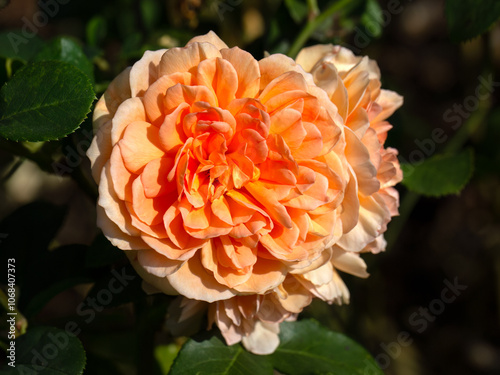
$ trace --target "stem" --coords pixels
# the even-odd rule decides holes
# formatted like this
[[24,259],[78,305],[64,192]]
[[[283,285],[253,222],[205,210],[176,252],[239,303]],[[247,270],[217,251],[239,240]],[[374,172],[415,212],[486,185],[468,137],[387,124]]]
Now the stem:
[[320,13],[319,8],[317,4],[317,0],[307,0],[307,2],[309,10],[309,19],[313,19],[316,18],[319,13]]
[[52,159],[46,155],[40,152],[33,152],[29,150],[20,143],[11,141],[1,138],[0,139],[0,148],[18,156],[23,157],[32,161],[36,163],[42,170],[50,172],[53,171],[52,166]]
[[12,311],[9,305],[7,296],[4,291],[0,287],[0,304],[4,308],[6,312],[11,312],[17,314],[14,315],[16,320],[15,329],[15,336],[18,337],[26,332],[28,323],[26,319],[19,311],[15,305]]
[[1,177],[0,182],[3,183],[10,179],[10,178],[24,162],[25,160],[25,158],[20,158],[16,160],[12,163],[12,164],[8,171]]
[[7,58],[5,64],[6,72],[8,80],[9,79],[12,77],[12,64],[13,60],[11,58]]
[[[20,143],[7,140],[0,138],[0,148],[20,157],[28,159],[34,162],[44,171],[50,173],[54,172],[53,159],[41,151],[33,152],[31,151]],[[96,200],[98,195],[96,186],[95,185],[82,170],[81,165],[72,170],[70,175],[73,179],[92,200]]]
[[[304,45],[309,38],[315,30],[329,18],[334,14],[343,8],[348,5],[351,0],[339,0],[333,4],[318,16],[309,20],[308,22],[289,49],[288,56],[295,58],[299,51]],[[309,7],[314,6],[315,1],[308,1]],[[316,6],[317,9],[317,3]]]

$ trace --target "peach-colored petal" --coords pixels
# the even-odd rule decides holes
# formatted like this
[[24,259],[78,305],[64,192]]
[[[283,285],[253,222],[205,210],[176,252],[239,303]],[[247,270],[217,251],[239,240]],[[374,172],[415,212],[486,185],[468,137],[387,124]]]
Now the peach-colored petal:
[[366,196],[368,196],[379,190],[380,184],[376,177],[376,169],[370,159],[370,154],[366,148],[358,138],[350,129],[346,127],[345,132],[347,144],[346,149],[346,156],[356,175],[359,186],[359,191]]
[[265,355],[273,353],[279,345],[279,340],[278,336],[279,330],[279,325],[274,323],[268,323],[257,321],[255,325],[254,329],[251,334],[242,338],[242,342],[245,348],[254,354]]
[[143,96],[148,87],[158,79],[158,66],[163,55],[166,51],[166,49],[162,49],[155,51],[146,51],[141,59],[135,64],[133,66],[130,72],[130,81],[131,95],[132,97]]
[[135,213],[139,219],[147,225],[152,226],[163,222],[163,217],[166,211],[175,200],[175,196],[164,195],[159,197],[151,198],[146,197],[143,184],[141,178],[136,178],[132,185],[132,205]]
[[260,80],[260,75],[258,62],[247,52],[236,47],[228,49],[222,49],[221,54],[224,59],[232,64],[236,71],[238,78],[238,88],[235,94],[236,98],[252,98],[257,96],[259,90]]
[[331,260],[335,268],[339,270],[353,275],[358,277],[365,278],[369,276],[366,270],[367,266],[363,259],[357,253],[347,252],[334,246],[332,250],[332,256]]
[[211,31],[207,32],[209,33],[199,36],[194,37],[186,44],[189,45],[195,43],[209,43],[216,47],[220,50],[226,48],[228,48],[227,44],[222,41],[217,35],[215,32]]
[[104,166],[109,159],[113,149],[111,142],[111,129],[112,125],[111,120],[101,125],[96,135],[93,139],[89,148],[86,153],[87,157],[90,159],[92,176],[98,185],[100,182],[100,177]]
[[163,150],[166,150],[166,154],[175,154],[182,146],[185,142],[187,137],[184,133],[181,118],[182,115],[189,111],[189,107],[187,103],[182,103],[178,107],[165,117],[159,131],[159,139]]
[[176,272],[183,265],[182,261],[174,260],[170,259],[159,253],[153,250],[142,250],[137,253],[137,259],[138,263],[144,270],[150,274],[159,278],[164,278],[169,275]]
[[391,116],[394,112],[396,110],[403,104],[403,97],[396,93],[392,91],[388,90],[381,90],[380,96],[377,99],[376,103],[382,107],[382,111],[375,117],[369,120],[375,123],[386,119]]
[[111,135],[112,119],[121,103],[131,97],[129,82],[130,68],[127,68],[111,82],[106,91],[97,103],[94,109],[93,116],[93,127],[95,136],[87,152],[87,155],[91,161],[92,175],[95,181],[99,184],[102,169],[111,155],[112,148]]
[[369,74],[367,71],[366,66],[368,63],[368,59],[365,57],[342,77],[343,78],[343,82],[346,87],[348,92],[349,108],[349,113],[351,113],[357,106],[363,97],[368,86],[369,82]]
[[144,188],[144,195],[148,198],[152,198],[172,193],[177,192],[177,187],[174,182],[168,181],[167,176],[173,167],[174,163],[174,159],[167,157],[162,157],[151,161],[146,165],[141,175],[140,176],[142,184]]
[[154,268],[158,274],[167,274],[179,268],[184,263],[177,261],[171,261],[160,255],[158,256],[162,258],[157,258],[158,263],[154,264],[155,259],[154,250],[140,250],[138,251],[128,251],[126,254],[135,270],[139,274],[142,279],[154,287],[166,294],[173,295],[177,295],[178,293],[170,284],[167,278],[155,275],[147,271],[139,262],[139,254],[143,252],[151,252],[153,258],[149,259],[148,256],[141,255],[141,260],[143,260],[145,264],[150,265],[152,269]]
[[111,137],[113,147],[123,136],[124,132],[129,125],[134,122],[139,121],[145,121],[146,117],[144,107],[141,98],[134,97],[126,100],[118,107],[112,121]]
[[121,153],[120,148],[116,146],[111,153],[110,162],[110,174],[112,179],[113,189],[118,198],[119,199],[124,201],[129,199],[132,192],[132,184],[134,180],[135,176],[125,167]]
[[296,58],[296,62],[303,67],[305,71],[310,72],[317,63],[319,61],[330,54],[337,53],[340,48],[339,46],[334,46],[331,44],[326,44],[324,45],[317,45],[303,48],[298,54]]
[[98,205],[104,209],[107,218],[108,218],[125,234],[129,236],[139,236],[140,232],[131,225],[131,219],[127,209],[125,203],[118,198],[114,190],[110,169],[110,161],[107,162],[103,169],[99,186],[99,192]]
[[[284,55],[280,54],[273,54],[269,56],[262,59],[258,62],[261,75],[260,84],[260,89],[262,90],[266,88],[274,79],[286,73],[291,71],[300,73],[301,75],[305,75],[305,73],[301,66],[296,64],[294,60]],[[309,79],[312,81],[312,78]]]
[[194,238],[188,235],[184,226],[182,216],[178,207],[178,203],[176,202],[171,205],[165,213],[163,220],[169,239],[178,247],[182,249],[186,249],[201,248],[207,241],[203,239]]
[[261,294],[278,286],[285,279],[286,267],[281,262],[265,259],[259,259],[259,261],[253,266],[252,275],[246,282],[234,287],[240,293],[254,293]]
[[105,92],[95,106],[93,116],[93,123],[94,131],[97,131],[103,124],[112,119],[121,103],[131,97],[131,93],[129,81],[130,77],[131,67],[127,68],[112,81]]
[[276,197],[276,193],[267,189],[260,183],[249,183],[245,186],[248,191],[255,199],[263,204],[265,208],[269,211],[269,215],[275,220],[287,228],[292,228],[292,222],[290,217],[286,209],[278,200]]
[[142,172],[143,168],[151,161],[163,157],[165,154],[159,143],[159,129],[146,122],[137,121],[132,123],[127,127],[123,137],[118,144],[120,148],[126,168],[130,171],[137,174]]
[[300,313],[304,307],[310,304],[312,300],[312,296],[308,290],[293,276],[288,276],[285,280],[279,287],[280,292],[278,293],[282,294],[278,300],[282,307],[287,311],[293,313]]
[[358,187],[358,182],[355,174],[351,166],[349,169],[350,178],[345,190],[344,197],[342,204],[343,209],[342,216],[343,231],[346,233],[350,231],[355,227],[358,222],[359,218],[359,210]]
[[152,123],[156,125],[166,113],[167,108],[164,107],[166,93],[168,89],[177,84],[188,85],[192,84],[192,74],[188,72],[184,72],[182,73],[175,73],[161,77],[150,86],[144,94],[143,101],[147,117]]
[[236,71],[231,63],[221,58],[214,58],[216,59],[205,60],[200,62],[196,70],[196,75],[195,77],[198,85],[202,85],[213,90],[214,96],[218,98],[218,106],[225,109],[232,100],[233,100],[238,89],[238,76]]
[[183,261],[187,260],[193,256],[202,246],[196,247],[192,249],[186,248],[181,249],[174,245],[172,241],[167,238],[163,238],[161,239],[150,236],[144,233],[141,237],[145,243],[153,249],[158,253],[170,259]]
[[136,250],[147,249],[148,247],[140,237],[129,235],[122,230],[113,220],[108,217],[106,213],[104,208],[98,205],[97,208],[97,226],[102,229],[103,233],[106,233],[106,236],[111,243],[115,246],[123,250]]
[[167,89],[164,104],[166,111],[171,111],[186,103],[190,105],[197,102],[203,102],[207,103],[211,106],[217,106],[217,98],[210,89],[205,86],[190,86],[181,84],[177,84]]
[[237,294],[237,292],[217,282],[213,276],[202,266],[200,255],[197,254],[185,262],[179,270],[172,274],[167,276],[168,281],[173,288],[181,294],[189,298],[212,302],[229,298]]
[[390,214],[382,200],[371,196],[369,197],[360,197],[359,221],[355,228],[346,234],[338,241],[337,245],[347,251],[359,252],[369,243],[373,241],[382,231],[382,227],[390,220]]
[[178,47],[170,49],[163,54],[159,66],[159,75],[163,76],[175,73],[180,73],[189,72],[198,65],[201,61],[215,57],[221,57],[221,55],[218,48],[212,44],[203,42],[203,43],[194,42],[182,48],[178,48]]

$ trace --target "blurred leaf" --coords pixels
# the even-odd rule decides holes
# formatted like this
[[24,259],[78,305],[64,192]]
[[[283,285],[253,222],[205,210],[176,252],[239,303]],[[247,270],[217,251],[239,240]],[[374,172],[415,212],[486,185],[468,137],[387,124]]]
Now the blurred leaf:
[[198,342],[191,339],[182,347],[168,375],[190,375],[194,374],[201,375],[258,375],[274,374],[271,365],[267,357],[254,355],[248,352],[240,345],[227,346],[218,338],[214,336],[211,339]]
[[15,367],[5,366],[1,372],[5,375],[31,374],[48,375],[75,375],[82,374],[85,367],[86,358],[84,349],[80,341],[77,337],[68,334],[64,331],[53,327],[35,327],[28,329],[26,334],[20,336],[15,340],[16,350]]
[[43,47],[43,41],[35,35],[25,35],[25,33],[20,31],[8,31],[0,33],[0,57],[13,59],[22,61],[26,63],[28,61]]
[[468,149],[456,155],[437,155],[425,160],[421,163],[416,165],[402,164],[401,167],[404,175],[403,184],[410,190],[423,195],[437,197],[452,194],[458,194],[465,186],[473,174],[474,164],[474,155],[472,150]]
[[29,64],[17,72],[14,76],[0,91],[0,136],[16,141],[24,140],[31,141],[55,140],[65,136],[77,129],[90,111],[90,107],[95,97],[91,82],[86,75],[76,68],[66,63],[53,61],[44,61]]
[[70,64],[78,68],[83,72],[93,81],[93,66],[84,53],[81,47],[74,41],[70,38],[66,37],[58,37],[47,44],[33,59],[33,61],[56,60]]
[[480,136],[480,141],[475,148],[475,176],[482,177],[489,175],[496,176],[500,175],[500,150],[497,141],[500,137],[500,107],[497,107],[491,111],[487,117],[487,122],[485,127],[484,125],[484,133]]
[[371,36],[377,38],[382,34],[382,30],[383,20],[382,11],[379,4],[377,0],[366,0],[366,6],[365,11],[361,17],[361,22],[369,34]]
[[285,0],[285,4],[293,20],[298,24],[302,23],[303,20],[307,17],[308,13],[308,8],[307,4],[303,1],[299,0]]
[[445,13],[451,38],[455,42],[459,42],[476,37],[489,29],[492,24],[500,18],[500,2],[497,0],[446,0],[446,4]]
[[279,372],[291,375],[326,374],[345,375],[362,374],[383,375],[375,361],[366,350],[357,343],[342,334],[330,331],[314,320],[303,320],[298,322],[283,322],[280,327],[280,345],[273,354],[269,356],[274,366]]
[[10,4],[10,0],[0,0],[0,9],[2,9],[6,7]]
[[99,46],[104,40],[107,34],[107,23],[105,18],[99,15],[93,17],[88,23],[86,27],[86,32],[87,42],[90,46],[95,47]]
[[125,38],[122,45],[122,52],[121,50],[122,57],[126,59],[131,58],[140,58],[144,52],[142,45],[142,33],[133,33]]
[[142,16],[142,21],[145,26],[148,30],[153,30],[157,25],[161,15],[161,10],[158,1],[154,0],[142,0],[140,3],[141,14]]
[[124,251],[119,249],[111,244],[107,238],[101,233],[96,236],[93,242],[88,249],[85,259],[85,266],[93,268],[100,267],[109,265],[122,260],[126,258]]
[[116,22],[121,38],[124,39],[132,34],[137,33],[136,20],[137,15],[130,5],[129,7],[122,7],[119,12],[116,16]]
[[168,345],[159,345],[155,347],[154,355],[161,369],[161,373],[167,375],[174,361],[177,356],[180,349],[178,345],[174,344],[170,344]]

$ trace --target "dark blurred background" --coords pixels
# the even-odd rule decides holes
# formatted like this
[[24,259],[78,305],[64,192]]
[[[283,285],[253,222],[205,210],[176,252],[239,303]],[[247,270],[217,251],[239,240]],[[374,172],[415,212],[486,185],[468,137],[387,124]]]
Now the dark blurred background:
[[[359,341],[375,356],[387,374],[410,375],[437,374],[500,374],[500,112],[498,101],[500,97],[500,25],[496,24],[485,34],[462,44],[451,43],[444,14],[444,1],[428,0],[379,1],[386,17],[377,34],[361,23],[362,13],[353,5],[346,14],[333,16],[308,40],[308,44],[327,43],[341,44],[377,61],[381,69],[383,86],[404,95],[405,103],[390,120],[393,125],[387,144],[399,149],[402,161],[417,157],[419,150],[427,156],[446,149],[450,139],[470,120],[477,123],[462,140],[462,144],[475,150],[475,172],[462,194],[439,198],[425,198],[409,192],[401,185],[402,215],[391,222],[387,233],[388,247],[386,253],[365,256],[372,277],[363,280],[345,275],[344,279],[351,292],[351,304],[347,306],[329,306],[318,300],[301,316],[311,316]],[[213,30],[230,46],[237,45],[260,59],[265,51],[286,53],[306,21],[298,1],[186,0],[182,1],[72,0],[62,4],[46,26],[37,28],[37,35],[44,39],[60,35],[71,35],[85,43],[85,51],[94,61],[96,88],[99,96],[111,79],[141,56],[145,49],[167,48],[183,44],[193,36]],[[85,196],[70,179],[47,174],[27,160],[0,187],[0,219],[6,216],[22,205],[41,198],[71,207],[57,238],[58,245],[73,243],[89,244],[96,234],[94,203]],[[35,322],[51,324],[72,313],[86,290],[82,288],[61,293],[35,318]],[[0,27],[4,30],[22,27],[40,10],[35,0],[12,0],[0,13]],[[475,90],[486,80],[492,81],[492,90],[478,105],[474,105]],[[13,160],[9,153],[0,149],[0,165],[3,175]],[[434,129],[443,129],[447,141],[429,143]],[[110,338],[122,338],[118,328],[128,326],[124,317]],[[457,105],[474,109],[456,113]],[[84,344],[93,342],[90,335],[81,337]],[[455,296],[445,291],[455,284]],[[319,8],[324,9],[328,2],[318,1]],[[95,328],[107,320],[105,313]],[[459,116],[451,120],[450,112]]]

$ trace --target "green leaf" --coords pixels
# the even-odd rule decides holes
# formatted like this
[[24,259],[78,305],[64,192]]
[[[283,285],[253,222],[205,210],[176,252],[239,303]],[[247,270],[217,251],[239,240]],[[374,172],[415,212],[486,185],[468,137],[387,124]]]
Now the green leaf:
[[10,0],[0,0],[0,10],[5,8],[6,7],[10,4]]
[[19,31],[9,31],[0,33],[0,57],[5,58],[9,58],[21,61],[25,63],[31,59],[42,47],[43,43],[41,39],[35,35],[26,35],[26,33]]
[[299,0],[285,0],[285,4],[288,10],[290,15],[294,21],[298,24],[299,24],[307,17],[308,13],[308,8],[307,4],[303,1]]
[[161,10],[158,1],[154,0],[143,0],[140,2],[140,6],[143,24],[145,25],[148,30],[153,30],[158,23],[160,19],[161,14]]
[[289,375],[331,374],[340,375],[353,375],[358,374],[383,375],[375,361],[365,349],[355,342],[342,334],[330,331],[313,320],[304,320],[297,322],[285,322],[280,325],[280,345],[274,353],[269,356],[274,366],[279,372]]
[[366,6],[365,11],[361,17],[361,22],[362,24],[370,35],[371,36],[377,38],[382,34],[383,20],[382,11],[379,4],[377,0],[366,0]]
[[44,47],[33,59],[33,61],[55,60],[68,63],[78,68],[88,76],[93,82],[93,66],[84,53],[81,47],[73,40],[67,37],[60,37],[53,40]]
[[86,359],[85,352],[79,339],[73,335],[69,334],[62,330],[51,327],[36,327],[28,329],[26,334],[19,337],[15,340],[16,355],[15,356],[15,367],[5,366],[1,372],[5,375],[31,374],[46,375],[77,375],[82,374],[85,367]]
[[178,345],[172,343],[167,345],[159,345],[155,347],[154,355],[160,367],[162,374],[168,374],[169,371],[177,355],[178,355],[179,349]]
[[248,352],[240,345],[226,346],[219,338],[215,337],[199,342],[191,339],[183,346],[168,375],[190,375],[194,374],[201,375],[271,375],[273,371],[267,357],[254,355]]
[[437,155],[425,160],[421,163],[416,165],[402,164],[401,167],[404,175],[403,184],[410,190],[423,195],[437,197],[452,194],[458,194],[462,190],[473,174],[474,164],[474,155],[472,150],[468,149],[456,155]]
[[71,133],[77,129],[90,111],[91,105],[95,97],[91,82],[82,71],[66,63],[54,61],[44,61],[29,64],[17,72],[9,82],[4,85],[0,91],[0,136],[15,141],[34,141],[57,140]]
[[90,46],[95,47],[99,46],[104,40],[106,36],[107,32],[107,23],[105,18],[101,16],[94,16],[88,23],[86,29],[87,42]]
[[500,18],[500,2],[497,0],[446,0],[446,5],[445,12],[451,39],[455,42],[459,42],[476,37],[489,29],[492,24]]

